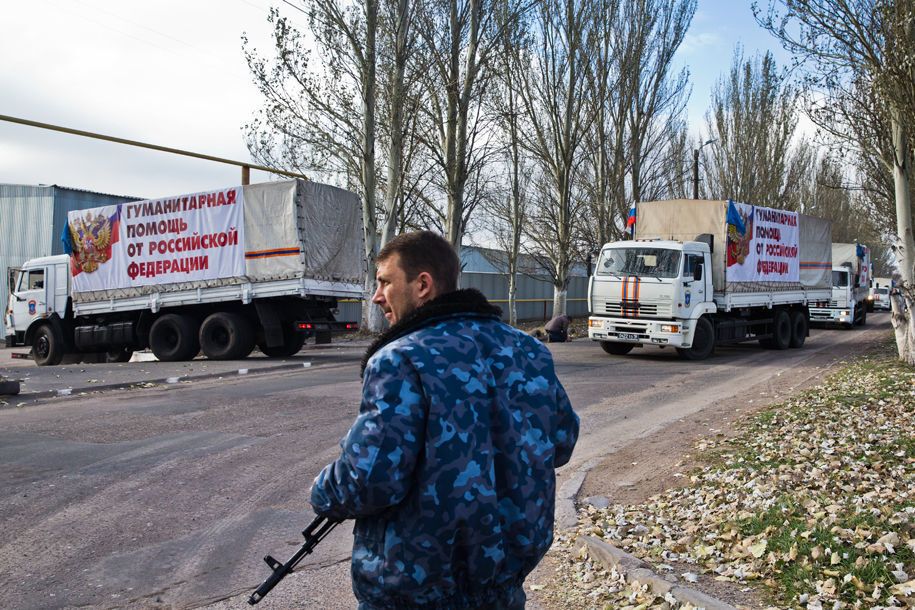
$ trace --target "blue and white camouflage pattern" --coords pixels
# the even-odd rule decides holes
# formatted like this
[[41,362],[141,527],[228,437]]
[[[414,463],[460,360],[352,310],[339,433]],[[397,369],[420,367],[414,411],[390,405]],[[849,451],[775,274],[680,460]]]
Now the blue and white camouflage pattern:
[[343,454],[318,475],[310,495],[316,513],[335,519],[356,518],[352,565],[353,587],[361,608],[444,608],[524,607],[523,581],[552,544],[555,494],[555,468],[568,463],[578,436],[579,421],[555,373],[551,354],[542,343],[490,316],[465,313],[432,320],[426,325],[383,346],[367,361],[360,414],[341,444]]

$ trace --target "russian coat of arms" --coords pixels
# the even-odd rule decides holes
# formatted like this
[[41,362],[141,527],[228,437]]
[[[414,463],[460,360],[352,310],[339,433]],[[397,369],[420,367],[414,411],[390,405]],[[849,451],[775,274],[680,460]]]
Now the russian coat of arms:
[[110,218],[100,214],[93,216],[92,212],[88,212],[85,216],[70,223],[70,230],[73,247],[73,254],[79,267],[83,272],[92,273],[102,264],[108,261],[111,257],[111,244],[112,230]]

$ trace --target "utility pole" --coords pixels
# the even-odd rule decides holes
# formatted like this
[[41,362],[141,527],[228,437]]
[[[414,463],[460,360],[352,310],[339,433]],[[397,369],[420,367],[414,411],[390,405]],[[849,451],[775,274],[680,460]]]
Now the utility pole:
[[699,158],[701,149],[707,145],[717,141],[717,138],[706,141],[693,151],[693,199],[699,199]]

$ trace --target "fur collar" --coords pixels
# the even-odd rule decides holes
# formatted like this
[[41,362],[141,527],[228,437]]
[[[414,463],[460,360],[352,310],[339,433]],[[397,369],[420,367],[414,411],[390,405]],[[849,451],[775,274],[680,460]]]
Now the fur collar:
[[369,347],[362,360],[360,376],[364,375],[368,360],[379,350],[387,344],[399,338],[440,319],[460,315],[501,319],[501,309],[490,304],[482,293],[474,288],[459,290],[441,295],[427,302],[411,312],[380,335]]

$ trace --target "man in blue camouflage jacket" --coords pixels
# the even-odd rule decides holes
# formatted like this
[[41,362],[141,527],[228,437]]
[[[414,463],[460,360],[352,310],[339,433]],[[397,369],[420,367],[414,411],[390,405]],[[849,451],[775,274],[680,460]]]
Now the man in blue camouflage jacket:
[[475,290],[457,290],[458,258],[448,242],[431,231],[399,235],[378,254],[376,302],[392,326],[368,349],[363,365],[363,396],[359,416],[341,443],[342,455],[318,474],[310,495],[316,513],[336,520],[355,518],[352,570],[353,587],[361,609],[462,608],[524,608],[523,580],[547,551],[553,539],[555,468],[568,463],[578,436],[579,421],[555,372],[550,352],[540,342],[500,321],[500,311]]

